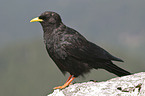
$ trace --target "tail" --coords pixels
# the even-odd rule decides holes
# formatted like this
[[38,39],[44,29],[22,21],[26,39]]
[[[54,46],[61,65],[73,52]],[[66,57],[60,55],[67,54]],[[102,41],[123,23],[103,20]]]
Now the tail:
[[110,60],[118,61],[121,62],[125,62],[123,60],[114,56],[107,52],[107,55]]
[[120,68],[111,62],[109,63],[103,63],[103,64],[102,68],[110,72],[115,74],[116,75],[120,77],[121,76],[130,75],[131,73],[121,68]]

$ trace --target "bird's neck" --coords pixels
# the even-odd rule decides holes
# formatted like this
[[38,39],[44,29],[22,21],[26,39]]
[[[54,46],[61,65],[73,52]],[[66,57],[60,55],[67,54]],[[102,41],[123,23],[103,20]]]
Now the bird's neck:
[[43,27],[44,34],[50,34],[56,30],[64,29],[62,27],[66,26],[62,23],[59,24],[55,25],[57,24],[53,25],[50,24],[49,26],[49,24],[45,26],[44,24]]
[[52,41],[53,38],[54,40],[54,36],[59,33],[61,33],[59,34],[63,33],[66,28],[66,27],[62,22],[59,26],[59,27],[56,28],[55,26],[55,28],[53,27],[50,28],[50,27],[44,29],[43,27],[44,32],[43,36],[44,38],[44,42],[45,44]]
[[44,38],[45,40],[47,36],[47,38],[50,37],[51,37],[59,32],[59,33],[63,33],[66,28],[66,26],[62,23],[58,26],[53,26],[43,27],[44,34]]

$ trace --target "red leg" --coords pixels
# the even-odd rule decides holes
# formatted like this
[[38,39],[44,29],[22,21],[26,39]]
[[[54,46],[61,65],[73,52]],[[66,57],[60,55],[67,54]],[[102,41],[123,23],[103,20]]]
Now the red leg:
[[66,82],[68,82],[72,77],[72,75],[70,75]]
[[75,78],[76,77],[72,77],[69,81],[64,84],[64,85],[53,88],[54,89],[62,89],[68,86]]

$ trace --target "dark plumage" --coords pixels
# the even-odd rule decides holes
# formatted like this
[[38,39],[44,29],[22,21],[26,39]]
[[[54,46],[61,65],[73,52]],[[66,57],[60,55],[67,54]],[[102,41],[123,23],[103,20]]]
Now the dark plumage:
[[[58,13],[52,12],[47,11],[43,13],[38,17],[30,21],[33,22],[38,21],[41,23],[44,33],[44,40],[46,47],[47,51],[49,55],[63,73],[69,72],[72,75],[69,77],[77,77],[86,73],[90,71],[90,69],[94,69],[92,68],[99,69],[104,69],[119,76],[129,75],[130,74],[129,72],[122,69],[112,63],[112,61],[118,61],[123,62],[123,60],[113,56],[102,48],[93,43],[89,41],[79,33],[75,30],[63,24],[61,18]],[[68,81],[70,80],[69,78]]]

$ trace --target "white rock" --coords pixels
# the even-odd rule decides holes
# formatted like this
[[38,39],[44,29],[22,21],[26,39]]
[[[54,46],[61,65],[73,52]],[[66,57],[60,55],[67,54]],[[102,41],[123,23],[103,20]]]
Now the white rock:
[[145,72],[140,72],[142,73],[139,73],[131,75],[120,77],[114,78],[110,80],[103,82],[90,82],[78,83],[71,85],[68,87],[62,90],[56,89],[58,90],[53,90],[55,91],[51,94],[47,96],[145,96]]

